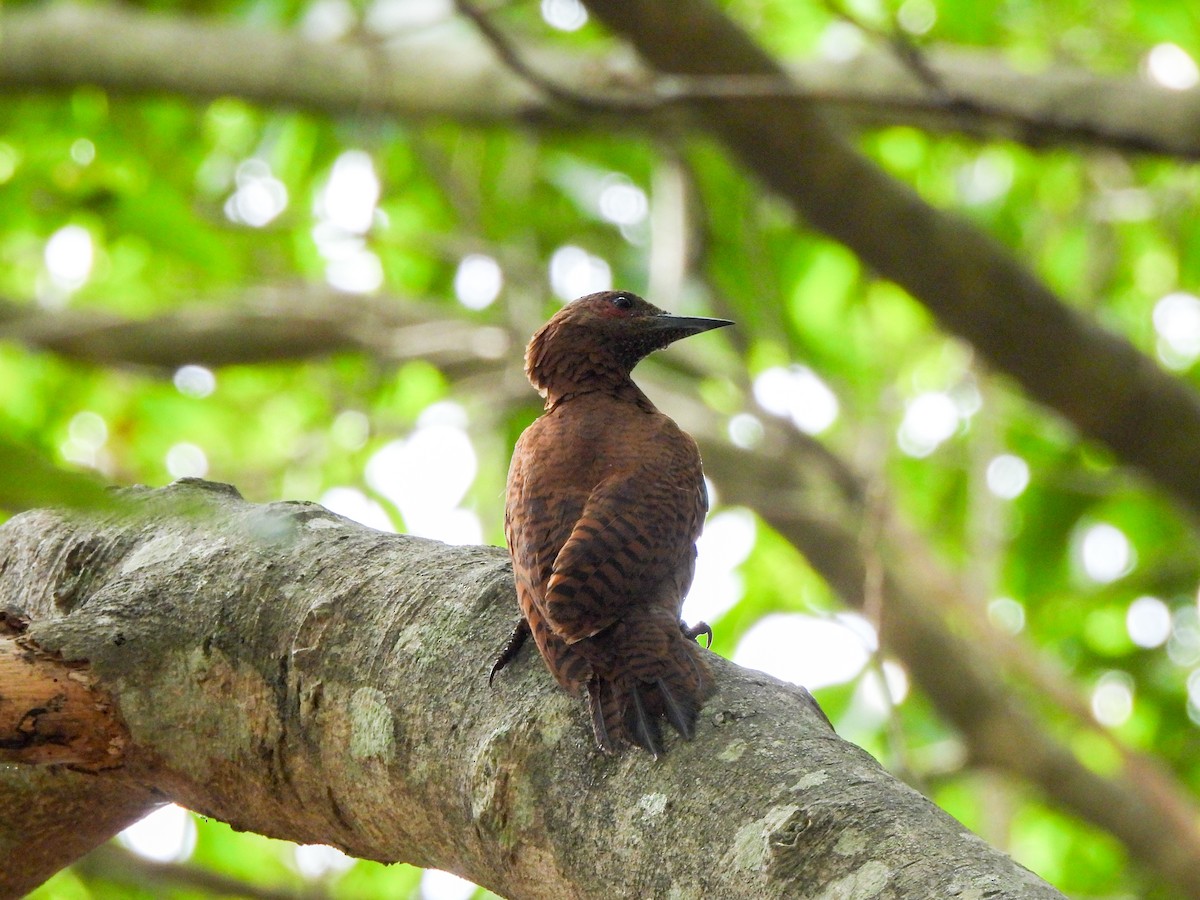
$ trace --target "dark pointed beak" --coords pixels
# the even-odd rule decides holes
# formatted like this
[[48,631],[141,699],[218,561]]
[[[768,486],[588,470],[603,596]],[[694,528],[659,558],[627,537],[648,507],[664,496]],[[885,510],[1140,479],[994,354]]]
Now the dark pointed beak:
[[653,317],[648,321],[653,330],[676,334],[676,339],[735,324],[733,321],[717,318],[695,317],[681,316],[664,313]]

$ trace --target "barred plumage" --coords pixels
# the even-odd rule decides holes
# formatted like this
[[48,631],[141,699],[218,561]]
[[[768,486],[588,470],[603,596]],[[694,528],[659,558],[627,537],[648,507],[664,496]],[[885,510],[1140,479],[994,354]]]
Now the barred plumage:
[[694,441],[649,401],[630,379],[630,370],[647,354],[685,336],[731,323],[721,320],[671,316],[626,292],[602,292],[581,298],[560,310],[531,340],[526,355],[526,374],[546,398],[546,413],[526,430],[515,447],[508,481],[506,531],[523,619],[492,674],[509,661],[530,632],[548,668],[563,687],[577,694],[586,689],[597,744],[608,753],[632,742],[657,756],[663,749],[661,719],[691,739],[698,713],[713,686],[704,657],[693,637],[708,627],[688,630],[678,618],[694,572],[696,547],[707,506],[699,453]]

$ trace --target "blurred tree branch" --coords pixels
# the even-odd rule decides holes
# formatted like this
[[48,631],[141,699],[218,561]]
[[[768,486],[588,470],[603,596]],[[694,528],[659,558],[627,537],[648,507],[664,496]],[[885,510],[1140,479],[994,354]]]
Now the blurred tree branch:
[[481,361],[496,365],[513,354],[512,342],[506,330],[448,314],[443,307],[412,300],[394,303],[374,302],[317,286],[295,285],[259,289],[232,307],[217,303],[186,307],[152,318],[134,319],[92,310],[51,310],[0,298],[0,338],[88,363],[112,367],[141,367],[170,371],[188,363],[213,366],[305,360],[358,351],[390,365],[419,358],[439,367],[451,378],[462,378],[479,370]]
[[[698,103],[707,121],[748,166],[827,234],[840,240],[927,305],[946,327],[967,339],[1035,396],[1156,480],[1194,514],[1200,511],[1200,460],[1200,399],[1119,337],[1094,325],[1013,261],[1003,248],[965,221],[933,209],[851,151],[818,115],[819,106],[798,88],[792,103],[735,96]],[[536,89],[479,52],[449,52],[439,35],[411,34],[389,64],[407,66],[379,79],[377,47],[330,46],[269,30],[66,4],[5,13],[0,18],[0,82],[12,90],[98,84],[117,91],[175,91],[199,98],[231,93],[264,103],[290,103],[333,112],[375,110],[409,116],[439,115],[468,121],[506,109],[505,120],[536,118],[544,103]],[[619,26],[662,71],[675,78],[783,80],[785,73],[718,12],[691,2],[650,16],[645,5],[619,3],[608,11],[623,18]],[[1200,103],[1200,92],[1132,94],[1105,84],[1093,94],[1097,109],[1136,109],[1138,123],[1154,125],[1192,121],[1182,105],[1156,116],[1157,103]],[[569,66],[555,70],[538,58],[530,63],[572,91],[596,70],[571,57]],[[1032,84],[1022,89],[994,72],[985,80],[1007,99],[1039,95]],[[933,62],[956,97],[972,95],[955,84],[950,68]],[[601,83],[641,84],[645,76],[605,74]],[[890,89],[913,77],[891,60]],[[370,85],[385,85],[396,97],[372,96]],[[1159,435],[1152,448],[1142,436]],[[603,18],[607,4],[593,5]]]
[[0,896],[18,898],[73,860],[83,856],[167,800],[161,792],[139,780],[134,769],[110,770],[103,778],[57,766],[0,765]]
[[[873,48],[848,61],[812,60],[789,66],[790,81],[771,74],[652,74],[619,54],[585,56],[533,47],[521,50],[522,60],[541,77],[534,84],[502,65],[477,35],[442,26],[368,40],[316,41],[294,32],[119,7],[54,3],[0,12],[0,89],[9,94],[95,85],[119,93],[172,93],[203,99],[231,95],[266,105],[285,105],[337,115],[371,112],[407,118],[450,118],[463,122],[579,127],[583,105],[596,128],[655,128],[672,107],[701,100],[771,98],[776,108],[790,100],[816,106],[850,127],[871,127],[902,124],[987,138],[1007,138],[1039,148],[1065,144],[1200,159],[1200,141],[1191,125],[1200,115],[1200,91],[1172,92],[1131,77],[1108,77],[1060,66],[1032,75],[1013,69],[996,55],[931,51],[926,58],[946,89],[934,92],[890,53]],[[545,85],[554,85],[559,99],[545,92]]]
[[[93,838],[115,830],[120,821],[167,798],[242,829],[302,842],[333,844],[362,859],[405,860],[455,871],[512,898],[696,895],[730,897],[807,896],[865,888],[905,896],[974,891],[1002,899],[1062,896],[885,772],[866,753],[836,737],[808,693],[713,657],[720,690],[706,708],[696,741],[676,745],[658,764],[636,753],[610,759],[595,751],[579,705],[560,691],[529,652],[490,690],[486,673],[513,620],[515,606],[507,555],[496,548],[458,547],[365,529],[312,504],[249,505],[227,486],[193,482],[134,492],[145,508],[143,517],[72,517],[46,511],[24,514],[0,527],[0,605],[20,607],[30,640],[71,660],[83,660],[115,698],[130,735],[123,768],[66,780],[131,789],[116,818],[90,810],[87,790],[72,805]],[[27,819],[13,797],[36,797],[44,769],[17,765],[0,771],[0,892],[14,895],[33,886],[80,853],[45,840],[53,818]],[[45,847],[35,862],[11,852],[18,839]],[[178,500],[207,507],[208,516],[178,515]]]
[[205,869],[197,865],[154,861],[137,856],[112,841],[98,847],[73,865],[72,870],[86,881],[120,885],[137,890],[158,889],[169,891],[195,891],[205,897],[234,897],[243,900],[323,900],[330,895],[318,885],[312,885],[301,891],[274,889]]
[[[1109,446],[1124,462],[1144,472],[1196,518],[1200,512],[1200,396],[1182,381],[1167,374],[1122,336],[1105,329],[1062,300],[989,235],[964,218],[929,206],[911,188],[892,178],[849,146],[812,104],[742,100],[697,104],[700,120],[744,166],[824,234],[844,244],[880,274],[896,282],[930,310],[943,327],[969,341],[999,370],[1017,380],[1032,397],[1061,414],[1085,435]],[[666,7],[651,0],[585,0],[585,5],[661,71],[684,76],[783,76],[783,70],[744,32],[707,0],[684,0]]]

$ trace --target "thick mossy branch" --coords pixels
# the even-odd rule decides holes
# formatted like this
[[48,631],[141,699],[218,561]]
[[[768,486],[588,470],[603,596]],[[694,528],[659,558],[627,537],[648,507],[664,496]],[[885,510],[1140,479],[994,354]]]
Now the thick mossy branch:
[[[131,736],[123,768],[83,777],[102,802],[104,785],[123,785],[139,811],[168,798],[244,829],[298,841],[330,843],[360,857],[449,868],[510,897],[673,896],[769,897],[806,895],[867,882],[893,898],[986,888],[994,898],[1059,896],[834,735],[807,692],[713,658],[721,690],[703,710],[696,741],[675,744],[658,764],[642,753],[605,758],[593,747],[583,706],[557,689],[537,658],[523,652],[489,690],[486,675],[515,615],[507,555],[495,547],[462,548],[369,530],[308,503],[251,505],[223,486],[191,482],[137,493],[143,516],[90,518],[40,511],[19,516],[0,528],[0,606],[18,607],[39,646],[87,663],[113,695]],[[30,836],[28,822],[8,815],[11,797],[33,793],[28,766],[0,772],[0,893],[27,889],[82,852],[78,846],[34,867],[11,851]]]

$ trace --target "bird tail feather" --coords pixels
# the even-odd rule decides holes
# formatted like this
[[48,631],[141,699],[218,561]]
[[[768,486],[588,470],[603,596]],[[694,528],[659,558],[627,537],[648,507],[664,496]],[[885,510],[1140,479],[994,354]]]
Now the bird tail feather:
[[[665,751],[661,723],[664,719],[687,740],[694,737],[700,709],[713,691],[713,683],[699,647],[674,628],[667,636],[669,647],[667,653],[629,654],[629,647],[613,647],[610,635],[598,635],[585,650],[592,664],[592,675],[588,682],[588,694],[595,737],[599,747],[606,752],[615,752],[622,744],[631,743],[644,749],[657,758]],[[621,659],[622,665],[605,664]]]

